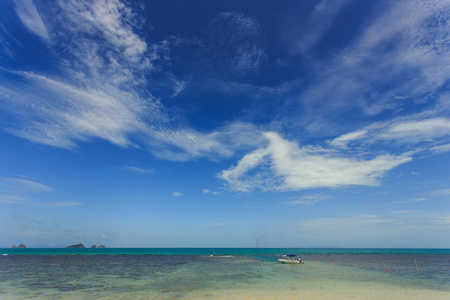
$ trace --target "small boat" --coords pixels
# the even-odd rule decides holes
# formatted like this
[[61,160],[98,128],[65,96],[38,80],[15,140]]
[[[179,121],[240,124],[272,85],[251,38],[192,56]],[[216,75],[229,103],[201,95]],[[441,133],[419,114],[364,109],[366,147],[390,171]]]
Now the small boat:
[[298,255],[283,255],[283,258],[277,260],[281,262],[281,263],[292,264],[302,264],[305,262],[296,256]]

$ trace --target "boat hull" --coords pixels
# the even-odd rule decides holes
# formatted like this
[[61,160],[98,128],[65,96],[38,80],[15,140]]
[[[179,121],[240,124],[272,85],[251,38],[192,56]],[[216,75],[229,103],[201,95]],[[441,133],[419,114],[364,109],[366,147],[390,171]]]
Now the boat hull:
[[301,261],[297,260],[282,259],[278,259],[281,263],[290,264],[301,264]]

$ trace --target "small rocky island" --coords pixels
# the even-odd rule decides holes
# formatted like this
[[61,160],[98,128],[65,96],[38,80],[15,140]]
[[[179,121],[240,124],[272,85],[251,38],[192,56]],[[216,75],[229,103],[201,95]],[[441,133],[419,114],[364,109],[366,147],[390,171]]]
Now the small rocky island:
[[12,248],[28,248],[23,244],[18,245],[20,246],[12,245],[11,249]]
[[[67,248],[86,248],[81,242],[80,244],[76,244],[68,246]],[[106,248],[106,246],[102,245],[98,246],[98,247],[95,245],[94,245],[89,248]]]
[[68,246],[67,248],[85,248],[85,247],[81,242],[80,244],[76,244]]

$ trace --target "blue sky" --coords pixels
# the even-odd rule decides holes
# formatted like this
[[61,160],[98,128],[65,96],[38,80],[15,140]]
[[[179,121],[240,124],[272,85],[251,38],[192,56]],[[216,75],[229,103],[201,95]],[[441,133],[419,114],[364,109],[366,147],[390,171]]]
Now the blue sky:
[[0,246],[24,243],[30,246],[66,246],[73,243],[104,244],[110,247],[256,247],[335,247],[450,247],[450,5],[448,1],[358,1],[354,0],[256,1],[200,1],[42,0],[0,0],[0,26]]

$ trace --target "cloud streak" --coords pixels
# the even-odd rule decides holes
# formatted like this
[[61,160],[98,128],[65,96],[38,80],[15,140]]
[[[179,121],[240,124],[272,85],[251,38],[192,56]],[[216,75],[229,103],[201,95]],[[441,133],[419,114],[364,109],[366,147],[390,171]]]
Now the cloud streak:
[[304,28],[303,29],[300,34],[292,39],[292,37],[289,39],[294,41],[293,52],[300,52],[298,53],[309,55],[309,53],[331,27],[334,19],[338,14],[342,8],[346,6],[351,1],[347,0],[339,0],[335,1],[323,0],[315,6],[314,11],[305,23],[300,26]]
[[308,206],[316,204],[328,198],[327,196],[321,195],[308,195],[306,196],[290,197],[291,200],[282,204],[293,206],[297,206],[299,205],[304,206]]
[[32,0],[14,0],[15,5],[16,9],[16,12],[20,19],[28,30],[39,36],[42,40],[47,41],[50,39],[47,29],[41,17]]
[[0,203],[11,204],[16,204],[29,205],[49,207],[63,207],[78,206],[82,204],[79,202],[57,201],[58,202],[42,202],[34,201],[32,195],[43,192],[53,192],[54,188],[32,180],[23,178],[0,178]]
[[122,169],[124,171],[134,173],[139,175],[143,175],[152,174],[153,172],[153,170],[140,168],[139,167],[129,166],[123,166]]
[[8,188],[20,191],[29,193],[30,192],[53,191],[53,188],[32,180],[21,178],[0,178],[0,184],[4,187],[8,187]]
[[441,117],[423,117],[422,114],[418,114],[405,117],[400,117],[384,122],[376,122],[364,128],[338,137],[330,141],[329,144],[334,147],[339,148],[357,147],[361,145],[371,146],[375,143],[385,143],[394,142],[398,145],[421,145],[421,151],[436,152],[447,152],[447,146],[450,141],[450,119]]

